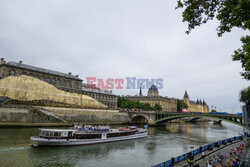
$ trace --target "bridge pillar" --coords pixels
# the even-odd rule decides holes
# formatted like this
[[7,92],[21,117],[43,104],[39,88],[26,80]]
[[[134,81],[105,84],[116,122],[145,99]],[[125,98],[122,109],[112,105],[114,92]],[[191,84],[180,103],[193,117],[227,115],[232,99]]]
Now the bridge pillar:
[[243,119],[241,118],[239,118],[241,124],[243,124]]
[[213,120],[213,123],[216,124],[221,124],[222,120]]

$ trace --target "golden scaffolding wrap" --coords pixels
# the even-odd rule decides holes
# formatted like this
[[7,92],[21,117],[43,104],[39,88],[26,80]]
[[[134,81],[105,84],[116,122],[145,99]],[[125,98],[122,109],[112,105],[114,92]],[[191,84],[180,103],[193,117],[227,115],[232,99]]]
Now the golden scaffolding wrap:
[[102,109],[107,108],[107,106],[90,97],[86,95],[75,93],[66,92],[56,88],[56,87],[43,81],[33,77],[22,75],[20,76],[10,76],[6,78],[0,80],[0,96],[8,97],[8,98],[19,101],[32,101],[41,100],[52,101],[67,104],[79,106],[85,108],[93,108]]

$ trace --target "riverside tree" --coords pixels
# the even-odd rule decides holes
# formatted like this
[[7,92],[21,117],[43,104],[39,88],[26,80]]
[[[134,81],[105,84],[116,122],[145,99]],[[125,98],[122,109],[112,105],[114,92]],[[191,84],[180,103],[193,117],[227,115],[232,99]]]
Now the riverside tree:
[[[250,0],[178,0],[177,3],[176,9],[183,8],[184,10],[182,14],[183,22],[188,22],[188,30],[185,32],[188,34],[196,27],[201,25],[207,23],[207,21],[212,20],[215,18],[221,23],[217,28],[217,34],[220,38],[225,32],[229,32],[236,27],[245,30],[249,31],[250,27]],[[245,80],[250,80],[250,35],[245,36],[241,37],[242,47],[234,51],[234,53],[232,56],[233,61],[240,61],[242,65],[243,71],[241,74]],[[242,90],[240,94],[240,101],[245,103],[245,104],[249,105],[250,99],[250,87]]]
[[188,109],[188,106],[184,101],[177,99],[177,111],[180,112],[183,110],[181,109]]

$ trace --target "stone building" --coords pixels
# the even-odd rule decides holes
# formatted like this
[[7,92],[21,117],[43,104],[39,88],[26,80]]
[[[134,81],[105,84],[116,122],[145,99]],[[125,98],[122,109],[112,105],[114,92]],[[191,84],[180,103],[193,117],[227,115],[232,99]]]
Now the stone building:
[[153,85],[149,88],[148,93],[148,95],[143,97],[142,92],[140,88],[139,96],[123,96],[123,98],[129,99],[131,100],[138,101],[142,103],[149,103],[151,106],[152,107],[156,104],[158,104],[162,106],[162,112],[177,112],[177,100],[173,98],[164,97],[159,95],[159,93],[158,88],[154,85]]
[[83,94],[88,95],[102,103],[109,107],[111,109],[117,109],[117,106],[118,96],[111,93],[113,92],[110,90],[103,90],[98,88],[90,89],[89,89],[87,84],[83,83],[82,89],[81,90]]
[[191,100],[189,100],[189,96],[186,90],[184,94],[183,100],[188,106],[188,111],[191,112],[196,112],[209,113],[210,111],[208,106],[204,100],[202,101],[197,99],[197,101],[196,102]]
[[22,61],[16,62],[6,62],[3,57],[2,59],[1,57],[0,64],[0,79],[5,78],[9,76],[14,76],[25,75],[37,78],[55,86],[56,87],[62,90],[70,92],[74,92],[84,94],[92,97],[93,98],[106,105],[110,108],[113,109],[117,109],[117,104],[118,96],[113,94],[112,93],[111,91],[103,90],[97,88],[95,89],[87,89],[87,85],[81,82],[84,81],[77,76],[79,75],[72,75],[71,71],[68,74],[60,72],[42,68],[29,65],[25,64],[22,63]]

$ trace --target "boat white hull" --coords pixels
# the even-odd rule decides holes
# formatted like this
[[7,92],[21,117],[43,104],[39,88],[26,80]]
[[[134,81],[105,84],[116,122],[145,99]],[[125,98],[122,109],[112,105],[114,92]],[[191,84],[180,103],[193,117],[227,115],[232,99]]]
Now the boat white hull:
[[48,139],[37,137],[31,137],[31,141],[32,140],[36,142],[33,144],[33,147],[46,146],[70,146],[87,145],[96,144],[113,142],[120,141],[122,141],[136,139],[147,137],[148,133],[149,132],[145,132],[145,133],[136,134],[128,136],[123,136],[110,138],[102,139],[68,139],[70,140],[64,139]]

